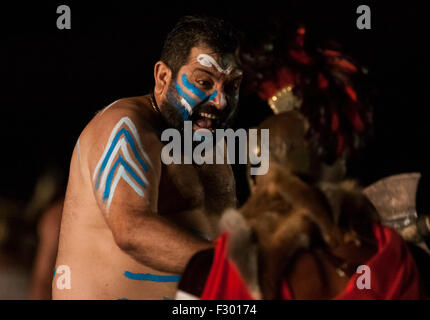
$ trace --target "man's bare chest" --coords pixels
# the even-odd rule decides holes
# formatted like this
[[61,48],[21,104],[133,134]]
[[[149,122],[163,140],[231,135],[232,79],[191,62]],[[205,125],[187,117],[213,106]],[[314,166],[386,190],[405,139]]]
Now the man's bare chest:
[[232,170],[230,165],[224,164],[201,165],[203,166],[181,164],[163,165],[160,183],[158,199],[158,211],[162,214],[174,211],[177,212],[197,210],[204,210],[205,213],[219,215],[228,207],[236,206],[235,182]]

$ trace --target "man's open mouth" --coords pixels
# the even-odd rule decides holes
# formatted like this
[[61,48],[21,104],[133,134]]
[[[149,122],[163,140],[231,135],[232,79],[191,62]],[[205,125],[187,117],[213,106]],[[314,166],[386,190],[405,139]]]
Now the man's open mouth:
[[194,116],[193,123],[193,129],[196,130],[203,129],[207,129],[213,132],[217,125],[219,118],[218,116],[211,113],[204,112],[200,112]]

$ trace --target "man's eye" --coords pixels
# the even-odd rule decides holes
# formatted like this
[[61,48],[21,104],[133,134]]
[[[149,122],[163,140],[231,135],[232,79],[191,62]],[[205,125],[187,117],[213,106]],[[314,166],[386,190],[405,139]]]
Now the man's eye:
[[206,89],[210,89],[211,87],[212,86],[210,81],[204,80],[199,80],[195,81],[203,88]]

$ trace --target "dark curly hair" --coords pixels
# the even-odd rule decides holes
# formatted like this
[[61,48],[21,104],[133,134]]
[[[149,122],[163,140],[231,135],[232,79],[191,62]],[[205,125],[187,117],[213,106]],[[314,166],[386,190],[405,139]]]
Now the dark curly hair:
[[181,66],[187,63],[190,52],[193,47],[200,46],[207,46],[216,53],[222,55],[229,53],[235,53],[239,45],[241,37],[241,33],[229,23],[221,19],[212,17],[200,16],[183,16],[177,23],[167,36],[162,49],[160,60],[164,62],[172,71],[172,76],[175,78]]

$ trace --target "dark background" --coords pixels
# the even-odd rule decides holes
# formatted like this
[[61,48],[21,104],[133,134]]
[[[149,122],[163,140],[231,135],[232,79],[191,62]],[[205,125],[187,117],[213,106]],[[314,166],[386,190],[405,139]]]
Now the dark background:
[[[337,38],[353,56],[369,67],[369,85],[377,93],[373,99],[375,111],[375,136],[352,171],[366,185],[387,175],[418,170],[423,176],[419,189],[418,210],[429,212],[430,178],[429,156],[425,152],[427,148],[429,107],[428,100],[428,27],[429,16],[421,5],[410,1],[400,4],[378,1],[291,1],[247,3],[219,2],[139,2],[121,1],[107,2],[87,1],[73,2],[65,1],[1,4],[1,73],[2,79],[0,139],[2,143],[1,160],[0,196],[26,201],[32,193],[37,177],[50,167],[58,166],[67,177],[70,157],[79,134],[95,113],[118,98],[146,94],[153,87],[153,65],[157,61],[166,34],[181,15],[201,13],[226,18],[246,32],[247,37],[252,38],[254,30],[276,18],[287,22],[302,21],[307,23],[309,33]],[[254,126],[268,111],[253,106],[244,97],[236,126]],[[372,30],[358,30],[356,26],[356,8],[361,4],[369,5],[372,11]],[[57,30],[56,7],[65,3],[71,7],[71,30]]]

